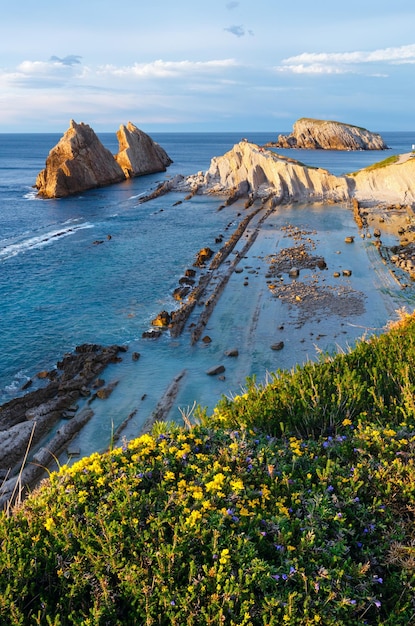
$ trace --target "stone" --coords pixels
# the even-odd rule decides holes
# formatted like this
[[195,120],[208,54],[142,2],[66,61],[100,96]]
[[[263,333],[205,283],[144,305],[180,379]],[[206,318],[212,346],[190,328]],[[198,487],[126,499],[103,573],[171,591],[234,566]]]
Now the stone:
[[124,173],[126,178],[140,176],[152,173],[165,171],[172,161],[165,151],[160,145],[153,141],[151,137],[139,129],[129,121],[126,125],[121,125],[117,133],[117,137],[119,142],[119,153],[114,157]]
[[134,361],[138,361],[140,357],[140,353],[138,352],[133,352],[132,355],[132,360]]
[[284,343],[285,342],[281,341],[275,344],[271,345],[271,349],[275,351],[279,351],[283,349],[284,347]]
[[160,337],[162,333],[160,330],[151,329],[143,332],[142,335],[143,338],[155,339]]
[[153,326],[166,327],[170,324],[171,320],[171,314],[164,310],[158,314],[156,318],[151,321],[153,322],[151,322]]
[[298,268],[294,267],[290,269],[288,273],[291,278],[295,278],[299,276],[300,270]]
[[226,351],[225,352],[225,356],[232,357],[238,357],[239,355],[239,351],[237,350],[239,349],[233,348]]
[[205,373],[211,376],[221,374],[225,371],[225,367],[222,365],[218,365],[210,368]]
[[100,389],[96,392],[96,396],[100,399],[107,399],[112,393],[115,388],[118,384],[119,381],[112,381],[114,382],[108,384],[107,386]]
[[345,239],[345,243],[353,243],[354,241],[354,236],[346,236]]
[[199,267],[201,267],[205,265],[206,261],[210,259],[213,255],[213,252],[209,247],[205,247],[200,250],[197,254],[194,266]]

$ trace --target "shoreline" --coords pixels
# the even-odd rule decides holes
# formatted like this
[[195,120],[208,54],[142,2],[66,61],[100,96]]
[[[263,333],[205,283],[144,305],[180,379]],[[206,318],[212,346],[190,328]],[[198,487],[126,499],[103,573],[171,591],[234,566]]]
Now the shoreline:
[[[241,220],[234,233],[215,255],[207,268],[202,268],[200,279],[203,287],[194,295],[185,318],[181,320],[180,334],[187,330],[191,344],[196,344],[210,324],[218,303],[229,285],[229,281],[240,275],[248,288],[249,278],[246,271],[236,271],[247,257],[249,251],[258,239],[258,235],[264,236],[264,228],[273,216],[284,211],[284,206],[261,203],[259,207],[251,207],[251,212]],[[268,265],[265,283],[257,293],[255,304],[247,332],[251,334],[249,341],[254,342],[261,314],[260,307],[265,307],[265,301],[271,306],[275,298],[291,307],[292,312],[280,326],[289,324],[312,334],[308,327],[310,318],[322,311],[329,306],[332,299],[333,289],[323,283],[326,278],[320,267],[310,280],[304,279],[278,284],[277,280],[294,268],[298,269],[300,274],[305,269],[313,270],[318,267],[318,255],[313,259],[313,253],[301,247],[308,239],[308,232],[294,231],[286,235],[291,238],[290,245],[282,250],[300,253],[300,257],[293,255],[286,266],[281,265],[282,257],[265,261]],[[49,442],[47,449],[39,450],[22,471],[21,464],[25,458],[28,436],[20,450],[20,464],[16,458],[14,475],[3,476],[3,484],[0,490],[3,505],[14,492],[19,481],[19,497],[26,487],[33,488],[42,477],[48,459],[60,453],[82,429],[86,422],[92,417],[93,411],[84,407],[78,412],[73,413],[63,432],[66,438],[64,442],[58,438]],[[408,237],[408,212],[395,207],[378,209],[373,208],[363,208],[367,221],[361,231],[367,239],[382,223],[384,228],[388,227],[394,236],[403,228]],[[180,374],[176,374],[154,410],[148,415],[140,431],[147,432],[156,420],[165,420],[180,391],[180,384],[186,373],[184,369]],[[351,291],[345,290],[338,314],[345,318],[356,311],[359,301],[350,297]],[[124,421],[115,433],[114,440],[118,441],[128,429],[133,412]],[[282,339],[271,343],[270,349],[280,351],[285,347]],[[191,318],[196,305],[203,308],[194,322]],[[381,245],[381,240],[378,236],[375,240],[379,253],[389,248]],[[396,278],[392,268],[388,269],[402,287],[408,286]],[[99,371],[89,380],[90,391]],[[324,333],[314,334],[316,341],[324,337]],[[385,263],[393,263],[387,253],[384,257]],[[415,239],[415,234],[410,230],[411,244]],[[180,308],[187,307],[189,301],[185,300]],[[63,417],[54,415],[55,423]],[[177,336],[166,328],[172,337]],[[228,259],[232,252],[235,258]],[[341,291],[338,287],[337,298]],[[304,338],[298,341],[306,343]]]

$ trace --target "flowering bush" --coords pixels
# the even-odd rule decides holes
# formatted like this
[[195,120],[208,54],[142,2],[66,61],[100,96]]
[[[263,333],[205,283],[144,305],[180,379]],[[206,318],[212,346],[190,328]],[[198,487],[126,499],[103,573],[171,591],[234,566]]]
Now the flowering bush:
[[[415,622],[415,417],[408,394],[412,373],[406,366],[413,356],[408,347],[398,363],[407,373],[390,381],[381,401],[358,401],[359,411],[348,401],[332,410],[335,420],[322,418],[325,427],[317,434],[308,419],[294,429],[290,412],[296,401],[293,393],[285,409],[291,417],[284,422],[283,400],[278,399],[278,429],[274,418],[276,389],[254,389],[233,402],[223,401],[212,416],[187,430],[171,424],[157,424],[154,431],[108,453],[94,454],[54,474],[9,517],[0,517],[0,621],[3,626],[34,624],[73,625],[213,625],[276,626],[282,624],[308,626],[318,624],[342,626],[351,625],[406,626]],[[341,357],[354,362],[356,380],[373,376],[378,339],[365,345],[366,360],[353,353]],[[322,397],[319,366],[326,380],[325,362],[317,366],[302,398]],[[401,403],[394,402],[391,389],[401,385]],[[380,392],[373,386],[362,391],[368,398]],[[259,402],[271,421],[265,421]],[[299,370],[292,375],[294,388]]]

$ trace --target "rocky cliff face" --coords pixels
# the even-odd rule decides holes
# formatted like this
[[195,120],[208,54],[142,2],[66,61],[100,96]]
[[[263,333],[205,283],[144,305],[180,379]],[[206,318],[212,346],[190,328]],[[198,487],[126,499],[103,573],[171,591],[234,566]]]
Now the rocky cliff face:
[[410,205],[415,206],[415,159],[413,153],[402,155],[393,163],[382,165],[382,162],[376,167],[371,167],[361,170],[354,175],[349,177],[352,194],[360,203],[370,205],[382,203],[391,204]]
[[114,157],[122,169],[126,178],[138,176],[156,172],[164,171],[172,162],[170,158],[161,146],[152,140],[150,136],[140,130],[133,123],[129,122],[126,126],[122,125],[117,133],[117,137],[119,142],[119,153]]
[[322,149],[337,150],[383,150],[388,148],[380,135],[359,127],[338,122],[332,121],[326,121],[307,118],[301,118],[293,125],[293,133],[289,135],[279,135],[278,140],[274,146],[282,148]]
[[156,172],[165,171],[166,167],[172,162],[163,149],[148,136],[129,122],[127,126],[121,126],[117,134],[119,140],[120,152],[115,158],[109,150],[105,148],[91,127],[83,123],[78,124],[72,119],[69,128],[58,143],[50,152],[46,161],[46,167],[38,174],[35,185],[41,197],[56,198],[72,195],[87,190],[120,182],[130,177]]
[[83,123],[78,124],[71,119],[70,126],[58,143],[50,152],[46,161],[46,167],[38,174],[35,185],[41,196],[50,198],[55,197],[63,197],[81,192],[85,190],[119,182],[125,179],[124,173],[110,151],[105,148],[90,126]]
[[347,199],[349,195],[348,184],[345,177],[336,177],[324,169],[310,168],[292,159],[281,156],[250,143],[242,141],[226,154],[220,157],[213,158],[209,169],[204,176],[200,174],[186,180],[190,188],[210,193],[228,193],[232,191],[238,195],[251,195],[261,198],[272,196],[276,203],[301,201],[306,200],[339,202]]
[[355,199],[368,206],[383,204],[405,204],[415,206],[415,160],[412,153],[398,157],[394,163],[382,163],[360,171],[353,175],[335,176],[323,169],[308,167],[293,159],[281,156],[250,143],[243,141],[236,145],[223,156],[213,158],[209,170],[186,178],[176,177],[164,184],[156,193],[163,193],[172,189],[197,193],[224,194],[232,197],[269,198],[276,204],[295,202],[343,202]]

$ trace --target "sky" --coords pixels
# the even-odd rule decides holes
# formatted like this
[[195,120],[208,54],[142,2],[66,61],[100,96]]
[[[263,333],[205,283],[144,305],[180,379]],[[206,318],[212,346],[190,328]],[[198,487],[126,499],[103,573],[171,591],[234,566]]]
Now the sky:
[[0,132],[65,132],[71,119],[89,124],[96,132],[116,132],[120,125],[130,121],[146,132],[264,131],[289,132],[297,119],[304,117],[335,120],[364,127],[374,132],[415,130],[415,2],[411,0],[350,0],[346,3],[323,0],[203,0],[122,0],[73,0],[66,2],[51,0],[18,0],[2,8],[0,27]]

